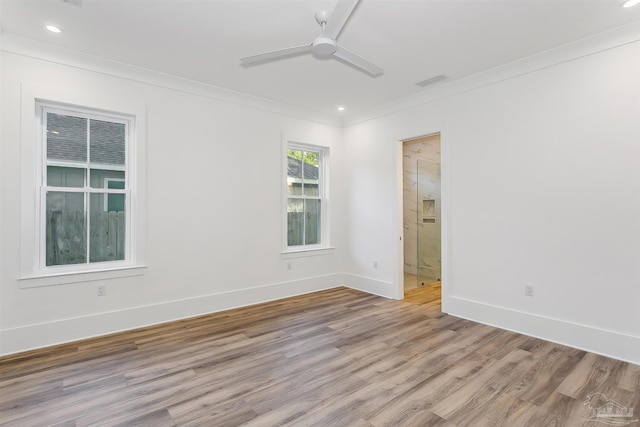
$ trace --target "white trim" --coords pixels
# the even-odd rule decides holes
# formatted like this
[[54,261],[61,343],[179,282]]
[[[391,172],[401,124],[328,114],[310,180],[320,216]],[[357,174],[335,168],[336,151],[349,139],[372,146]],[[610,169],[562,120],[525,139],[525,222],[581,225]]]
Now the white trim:
[[98,117],[103,120],[108,120],[109,122],[127,125],[136,116],[126,113],[122,113],[111,110],[106,110],[99,108],[95,108],[73,104],[66,102],[59,102],[55,100],[44,100],[38,99],[38,104],[45,106],[48,111],[56,114],[65,115],[69,115],[71,114],[76,117],[87,119],[95,119]]
[[299,178],[287,177],[287,183],[300,183],[307,182],[314,183],[319,183],[319,180],[308,179],[304,179],[304,180]]
[[287,259],[300,258],[314,256],[329,255],[335,252],[335,247],[308,248],[303,249],[295,250],[289,250],[281,253],[281,259]]
[[61,192],[70,193],[78,193],[101,194],[107,193],[112,194],[126,194],[127,190],[125,189],[111,189],[107,190],[103,188],[77,187],[42,187],[47,191],[56,191],[60,190]]
[[372,294],[391,299],[399,300],[403,297],[398,298],[397,296],[396,287],[394,283],[354,274],[346,273],[342,274],[344,286]]
[[92,169],[99,170],[120,171],[125,171],[125,166],[119,165],[106,164],[102,163],[89,162],[89,168]]
[[396,239],[395,258],[395,269],[394,267],[396,285],[394,299],[404,299],[404,243],[405,239],[404,232],[404,203],[403,199],[404,187],[404,178],[403,145],[405,140],[398,140],[396,144],[396,208],[394,211],[396,227],[396,231],[399,237]]
[[331,115],[254,96],[161,72],[76,51],[10,34],[3,33],[0,48],[5,52],[17,55],[38,59],[65,66],[112,76],[147,85],[159,87],[232,104],[283,115],[342,128],[342,117],[337,115]]
[[145,274],[147,267],[143,266],[120,267],[112,268],[101,263],[104,268],[86,271],[60,272],[37,276],[20,277],[18,280],[21,288],[29,288],[77,283],[81,283],[93,281],[98,281],[129,277],[140,276]]
[[[87,162],[62,161],[60,160],[51,160],[47,159],[47,166],[85,169],[87,166]],[[104,170],[119,171],[125,171],[125,166],[123,165],[104,164],[100,163],[95,163],[89,162],[89,168],[94,169]]]
[[264,285],[250,288],[152,304],[42,323],[0,330],[0,356],[11,354],[84,339],[183,319],[256,304],[338,287],[342,285],[342,274],[331,274],[291,281]]
[[343,126],[346,127],[413,108],[422,105],[477,89],[566,62],[574,60],[640,40],[640,20],[628,24],[569,43],[475,74],[430,88],[362,112],[343,117]]
[[[105,212],[108,211],[108,196],[111,194],[125,194],[125,197],[127,197],[126,189],[122,191],[121,189],[122,193],[113,191],[109,191],[104,193],[103,205],[103,209]],[[109,189],[108,185],[110,181],[111,182],[122,182],[126,184],[126,180],[122,178],[104,178],[104,187],[105,189],[114,190],[118,190],[116,189]]]
[[53,160],[47,159],[46,161],[46,165],[49,166],[61,167],[72,168],[86,169],[87,165],[86,161],[84,162],[67,160],[63,161],[59,160]]
[[[340,273],[254,287],[246,289],[165,302],[161,303],[18,327],[0,331],[0,356],[93,337],[182,319],[229,309],[246,306],[343,286],[388,298],[393,298],[393,283],[346,273]],[[513,310],[451,296],[449,314],[477,322],[581,349],[635,364],[640,364],[640,338],[598,328]],[[462,317],[456,313],[466,313]]]
[[640,337],[624,334],[595,327],[543,316],[452,296],[449,300],[449,314],[484,324],[535,337],[548,341],[584,350],[634,364],[640,364]]
[[536,54],[470,76],[421,91],[417,93],[352,115],[342,116],[325,114],[257,97],[133,65],[115,61],[10,34],[3,33],[0,49],[5,52],[17,55],[34,58],[83,70],[105,74],[149,85],[156,86],[256,109],[285,115],[338,127],[346,127],[462,93],[561,63],[573,60],[619,46],[640,40],[640,20],[603,32]]
[[[487,304],[454,296],[447,296],[447,303],[448,309],[442,311],[451,315],[502,329],[511,331],[598,354],[631,363],[640,364],[640,337],[607,330],[592,326],[569,322],[561,319],[552,318]],[[396,292],[394,283],[348,273],[343,273],[343,284],[347,287],[387,298],[393,298]]]

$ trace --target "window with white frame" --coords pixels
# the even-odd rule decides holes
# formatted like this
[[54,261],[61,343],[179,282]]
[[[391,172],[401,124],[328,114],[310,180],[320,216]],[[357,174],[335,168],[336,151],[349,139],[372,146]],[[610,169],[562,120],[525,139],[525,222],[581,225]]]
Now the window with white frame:
[[42,269],[73,270],[90,270],[111,265],[126,264],[131,258],[132,190],[130,149],[133,121],[130,116],[101,112],[79,107],[72,107],[47,103],[37,103],[37,109],[41,125],[41,167],[39,171],[39,198],[38,203],[40,223],[39,242],[39,264]]
[[287,247],[291,249],[302,249],[326,246],[326,220],[326,202],[325,161],[327,152],[325,148],[300,144],[288,143],[286,153],[286,166],[287,170],[286,181],[286,217],[287,230],[286,235]]

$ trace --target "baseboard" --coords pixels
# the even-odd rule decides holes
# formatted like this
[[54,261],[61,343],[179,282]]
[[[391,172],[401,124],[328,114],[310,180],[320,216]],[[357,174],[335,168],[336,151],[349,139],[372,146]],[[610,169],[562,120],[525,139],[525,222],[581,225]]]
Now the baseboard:
[[[316,277],[262,286],[145,306],[137,307],[9,329],[0,331],[0,356],[11,354],[177,320],[333,288],[343,286],[388,298],[395,298],[395,289],[393,283],[346,273]],[[640,365],[640,337],[633,336],[486,304],[457,297],[448,297],[446,313],[462,318],[580,349],[624,361]]]
[[334,288],[342,285],[342,274],[337,274],[327,275],[227,292],[207,295],[193,298],[171,301],[158,304],[129,308],[122,310],[94,314],[87,316],[66,319],[14,328],[0,331],[0,356],[7,355],[109,334],[221,311]]
[[343,273],[342,276],[343,278],[342,282],[345,287],[347,287],[391,299],[398,299],[396,295],[398,293],[394,283],[382,281],[375,279],[353,274]]
[[447,306],[447,314],[523,334],[560,344],[584,350],[623,361],[640,365],[640,337],[625,334],[538,315],[490,305],[457,297],[449,296]]

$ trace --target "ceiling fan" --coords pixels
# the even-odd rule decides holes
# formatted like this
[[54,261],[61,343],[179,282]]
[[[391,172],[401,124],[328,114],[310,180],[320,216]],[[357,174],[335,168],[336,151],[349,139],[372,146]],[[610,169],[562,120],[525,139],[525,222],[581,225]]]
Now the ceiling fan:
[[311,53],[315,56],[322,58],[327,58],[333,56],[342,60],[368,73],[374,77],[383,73],[383,69],[354,53],[338,45],[336,39],[357,4],[359,0],[339,0],[332,13],[320,11],[315,14],[315,19],[322,28],[322,33],[310,43],[277,50],[250,56],[240,59],[242,65],[250,65],[278,59],[296,54]]

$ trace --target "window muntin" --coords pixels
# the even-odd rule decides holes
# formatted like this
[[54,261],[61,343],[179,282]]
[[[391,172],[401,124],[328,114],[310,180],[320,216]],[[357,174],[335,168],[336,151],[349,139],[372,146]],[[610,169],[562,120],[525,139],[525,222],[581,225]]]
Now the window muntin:
[[127,163],[127,152],[132,124],[130,117],[103,114],[86,109],[61,107],[45,104],[39,104],[41,115],[44,150],[43,169],[40,193],[41,230],[40,237],[40,268],[87,270],[103,267],[105,262],[123,264],[131,260],[131,185],[129,181]]
[[311,147],[289,144],[287,148],[287,175],[286,179],[287,195],[287,247],[295,249],[310,247],[319,247],[324,244],[323,239],[323,205],[325,205],[324,196],[324,167],[323,160],[325,151],[317,147]]

